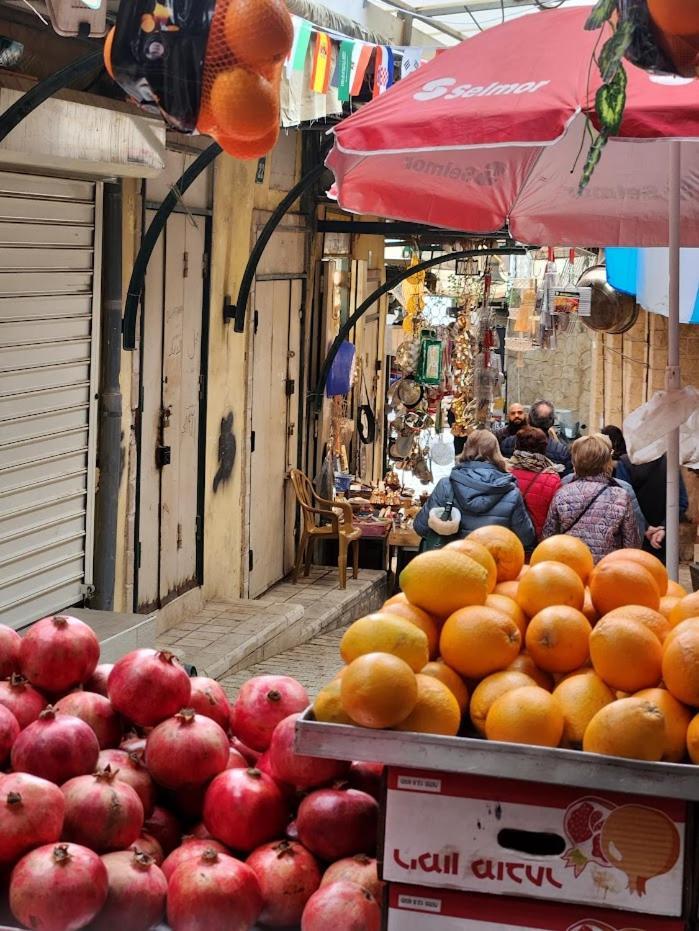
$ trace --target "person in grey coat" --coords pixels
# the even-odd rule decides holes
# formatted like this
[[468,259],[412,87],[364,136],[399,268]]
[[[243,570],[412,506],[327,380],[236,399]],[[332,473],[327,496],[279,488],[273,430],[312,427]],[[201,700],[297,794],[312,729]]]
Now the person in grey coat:
[[514,476],[507,471],[507,465],[500,452],[498,442],[493,434],[485,430],[478,430],[469,435],[460,460],[451,473],[450,477],[440,480],[429,498],[414,521],[414,529],[422,538],[428,534],[430,511],[434,508],[444,507],[451,496],[460,514],[459,537],[466,537],[474,530],[482,526],[497,525],[510,529],[518,536],[526,550],[531,550],[536,544],[536,534]]

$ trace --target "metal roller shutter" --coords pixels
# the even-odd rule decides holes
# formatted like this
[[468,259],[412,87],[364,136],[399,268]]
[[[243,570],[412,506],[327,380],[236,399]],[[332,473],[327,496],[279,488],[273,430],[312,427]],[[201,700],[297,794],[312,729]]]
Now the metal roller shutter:
[[101,246],[101,183],[0,172],[0,622],[16,628],[81,601],[92,580],[92,544],[95,469]]

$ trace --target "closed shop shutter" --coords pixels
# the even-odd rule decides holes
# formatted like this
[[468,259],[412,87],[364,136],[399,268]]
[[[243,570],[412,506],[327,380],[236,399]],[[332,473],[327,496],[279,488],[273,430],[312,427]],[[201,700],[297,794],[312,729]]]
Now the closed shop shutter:
[[0,622],[16,628],[80,602],[92,580],[92,546],[95,469],[101,246],[101,183],[0,172]]

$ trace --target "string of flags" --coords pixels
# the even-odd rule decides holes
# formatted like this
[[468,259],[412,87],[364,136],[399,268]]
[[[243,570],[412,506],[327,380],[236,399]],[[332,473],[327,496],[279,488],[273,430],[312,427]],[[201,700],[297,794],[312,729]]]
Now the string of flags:
[[[309,51],[312,57],[309,91],[318,94],[327,94],[331,88],[335,91],[340,102],[344,103],[360,93],[369,67],[374,61],[373,96],[378,97],[392,86],[397,77],[404,78],[416,71],[422,65],[424,49],[415,47],[395,47],[368,43],[329,31],[324,31],[300,17],[293,15],[294,39],[291,51],[286,63],[287,77],[291,78],[294,72],[303,72],[306,68]],[[396,62],[400,56],[400,72],[396,74]]]

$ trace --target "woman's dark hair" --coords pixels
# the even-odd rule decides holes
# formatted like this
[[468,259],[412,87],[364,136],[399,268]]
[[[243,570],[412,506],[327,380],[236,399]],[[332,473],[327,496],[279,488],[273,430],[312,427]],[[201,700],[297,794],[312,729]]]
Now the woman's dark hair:
[[529,426],[521,429],[516,435],[515,448],[518,450],[534,453],[546,454],[548,440],[544,431],[538,428]]
[[617,460],[628,453],[624,437],[622,431],[619,427],[612,425],[607,425],[602,428],[601,433],[609,438],[612,444],[613,455],[613,459]]

